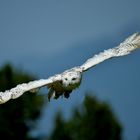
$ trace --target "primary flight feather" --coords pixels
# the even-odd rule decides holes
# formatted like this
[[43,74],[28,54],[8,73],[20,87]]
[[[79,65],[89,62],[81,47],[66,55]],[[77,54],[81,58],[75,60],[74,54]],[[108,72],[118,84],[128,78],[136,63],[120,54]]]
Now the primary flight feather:
[[32,81],[28,83],[26,83],[20,84],[13,88],[4,92],[0,92],[0,104],[4,103],[11,99],[15,99],[19,97],[24,93],[28,91],[34,92],[35,91],[40,88],[45,86],[48,87],[49,90],[48,95],[48,99],[54,98],[56,99],[60,97],[58,96],[63,96],[66,98],[68,98],[69,97],[71,92],[78,87],[79,87],[82,79],[82,75],[84,71],[86,71],[92,67],[106,60],[111,58],[116,57],[127,55],[131,52],[138,48],[140,48],[140,36],[138,33],[134,33],[134,34],[130,36],[121,43],[118,46],[111,49],[106,50],[94,56],[86,61],[83,65],[75,67],[71,69],[67,70],[60,74],[57,74],[53,76],[46,79],[43,79]]

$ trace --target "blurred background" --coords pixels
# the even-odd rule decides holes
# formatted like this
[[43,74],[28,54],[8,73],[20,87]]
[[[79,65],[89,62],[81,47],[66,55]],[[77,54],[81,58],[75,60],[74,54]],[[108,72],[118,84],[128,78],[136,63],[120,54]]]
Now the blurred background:
[[[26,0],[22,1],[16,0],[1,0],[0,3],[0,90],[3,91],[11,88],[20,83],[36,79],[45,78],[55,74],[60,73],[67,69],[80,65],[87,59],[103,50],[117,46],[127,37],[135,32],[140,32],[140,17],[139,0],[108,0],[104,1],[98,0],[58,0]],[[8,139],[11,138],[20,140],[31,139],[49,140],[60,139],[66,139],[70,140],[79,139],[84,139],[129,140],[136,140],[140,139],[140,113],[139,109],[140,103],[140,74],[140,49],[130,55],[105,61],[88,71],[84,73],[83,79],[80,88],[74,91],[68,100],[63,98],[49,102],[47,100],[47,89],[43,89],[39,93],[33,94],[26,94],[16,100],[12,100],[4,104],[0,105],[0,135]]]

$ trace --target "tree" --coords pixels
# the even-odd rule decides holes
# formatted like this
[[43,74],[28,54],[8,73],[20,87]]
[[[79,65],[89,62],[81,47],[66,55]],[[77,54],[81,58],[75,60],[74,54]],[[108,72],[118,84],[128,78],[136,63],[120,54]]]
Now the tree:
[[[40,113],[41,107],[43,104],[43,98],[40,96],[36,94],[27,94],[29,93],[25,94],[16,100],[10,100],[9,102],[0,105],[0,136],[4,139],[24,140],[31,140],[30,136],[29,135],[28,136],[29,130],[34,126],[29,124],[35,124],[35,120],[39,117]],[[7,64],[8,65],[3,66],[0,71],[0,91],[4,91],[11,88],[16,86],[16,85],[21,83],[30,81],[35,79],[33,77],[21,71],[13,69],[11,65]]]
[[50,140],[121,140],[121,127],[119,123],[112,112],[108,104],[107,103],[103,103],[99,101],[94,97],[86,96],[86,97],[83,104],[80,109],[76,108],[70,120],[66,121],[63,120],[62,117],[61,113],[58,113],[56,117],[55,123],[55,127],[49,139]]

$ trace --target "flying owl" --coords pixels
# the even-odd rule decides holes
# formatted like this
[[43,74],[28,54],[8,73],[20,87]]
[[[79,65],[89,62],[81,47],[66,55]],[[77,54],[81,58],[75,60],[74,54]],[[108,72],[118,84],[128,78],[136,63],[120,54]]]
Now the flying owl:
[[64,96],[65,98],[69,98],[71,92],[75,89],[79,87],[82,80],[82,76],[84,72],[96,65],[106,60],[111,58],[116,57],[127,55],[131,52],[138,48],[140,48],[140,36],[138,33],[134,33],[116,47],[115,47],[111,49],[105,50],[89,59],[83,64],[80,66],[75,67],[71,69],[67,70],[60,74],[57,74],[46,79],[43,79],[32,81],[28,83],[26,83],[20,84],[13,88],[4,92],[0,92],[0,104],[4,103],[11,99],[15,99],[19,97],[24,93],[28,91],[34,92],[42,87],[47,87],[49,91],[48,92],[48,100],[50,100],[52,98],[57,99],[61,96]]

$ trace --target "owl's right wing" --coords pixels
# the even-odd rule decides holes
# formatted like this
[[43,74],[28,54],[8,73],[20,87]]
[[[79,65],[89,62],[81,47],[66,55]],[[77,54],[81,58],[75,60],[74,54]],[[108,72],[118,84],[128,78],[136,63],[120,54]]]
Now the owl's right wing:
[[117,47],[106,50],[105,51],[93,56],[93,57],[87,60],[84,64],[79,67],[81,67],[83,71],[85,71],[94,66],[108,59],[115,57],[123,56],[128,54],[132,51],[133,51],[138,48],[140,48],[140,35],[138,33],[134,33],[134,34],[130,36],[123,42],[118,46]]
[[42,87],[47,86],[50,84],[52,84],[56,82],[61,81],[61,74],[56,74],[58,75],[55,75],[51,77],[50,77],[47,79],[43,79],[32,81],[28,83],[26,83],[20,84],[13,88],[9,90],[7,90],[4,92],[0,92],[0,104],[2,104],[6,102],[11,99],[15,99],[19,97],[24,93],[28,91],[33,91]]

